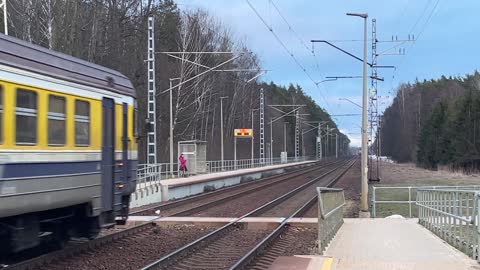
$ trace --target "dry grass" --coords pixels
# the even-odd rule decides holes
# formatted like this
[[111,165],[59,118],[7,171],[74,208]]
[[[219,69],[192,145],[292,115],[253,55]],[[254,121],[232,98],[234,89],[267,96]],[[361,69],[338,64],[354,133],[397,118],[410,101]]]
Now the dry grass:
[[[381,181],[372,185],[379,186],[431,186],[444,185],[448,186],[467,185],[480,185],[480,177],[474,174],[468,175],[443,171],[433,171],[417,168],[414,164],[408,163],[404,164],[386,163],[381,163]],[[383,217],[395,214],[401,215],[405,217],[409,217],[409,208],[408,204],[377,204],[376,209],[376,217]],[[408,189],[384,189],[376,191],[376,200],[395,201],[408,201]],[[417,214],[417,208],[415,204],[412,204],[412,214],[415,218]],[[416,195],[416,191],[412,188],[411,199],[415,201]],[[370,196],[373,195],[370,188]]]

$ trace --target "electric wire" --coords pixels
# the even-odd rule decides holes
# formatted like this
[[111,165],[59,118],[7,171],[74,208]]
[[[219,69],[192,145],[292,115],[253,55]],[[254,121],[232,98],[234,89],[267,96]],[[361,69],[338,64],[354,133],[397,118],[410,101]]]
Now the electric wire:
[[[417,40],[418,41],[424,32],[433,15],[436,10],[440,0],[437,0],[434,5],[423,24],[414,41],[416,41],[408,47],[408,52],[414,45]],[[417,20],[413,27],[411,29],[409,34],[412,34],[415,29],[415,28],[422,19],[424,17],[425,13],[428,9],[428,7],[431,3],[431,0],[429,0],[424,10],[421,14],[421,15]],[[403,64],[406,58],[406,55],[404,55],[396,69],[394,71],[392,75],[391,87],[393,90],[393,84],[395,80],[395,76],[398,72],[398,70]]]
[[311,51],[309,47],[300,36],[294,29],[280,10],[273,0],[269,0],[269,2],[288,27],[289,31],[292,32],[295,37],[306,50],[307,50],[308,54],[311,54],[314,60],[315,64],[315,68],[316,68],[318,72],[320,68],[319,65],[317,58],[313,49]]
[[[299,67],[307,76],[314,84],[317,88],[318,89],[320,89],[316,82],[311,75],[303,65],[297,58],[290,50],[286,45],[269,25],[257,10],[250,2],[249,0],[246,0],[247,3],[252,10],[272,34],[277,41],[281,46],[294,61]],[[325,103],[330,110],[330,105],[328,101],[320,90],[320,94]]]

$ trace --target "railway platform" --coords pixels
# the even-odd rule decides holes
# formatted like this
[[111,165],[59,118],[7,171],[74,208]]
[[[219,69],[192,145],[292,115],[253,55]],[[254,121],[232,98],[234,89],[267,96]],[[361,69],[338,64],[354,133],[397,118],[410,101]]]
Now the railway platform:
[[406,269],[415,270],[434,269],[438,270],[469,269],[480,269],[478,263],[460,251],[451,246],[418,223],[418,219],[395,219],[382,218],[378,219],[345,219],[342,226],[324,254],[332,260],[331,267],[326,269],[339,270],[355,270],[359,269],[380,270],[389,270]]
[[294,269],[305,270],[310,269],[333,270],[424,270],[428,269],[443,270],[467,270],[480,269],[479,264],[460,251],[451,246],[433,233],[418,223],[418,219],[395,219],[381,218],[377,219],[363,218],[345,219],[343,224],[325,251],[324,255],[312,256],[301,255],[289,257],[278,257],[269,269],[273,270]]
[[263,167],[250,168],[227,171],[196,175],[183,178],[177,178],[165,179],[158,181],[147,181],[137,185],[136,190],[131,199],[130,207],[138,207],[154,203],[163,202],[175,199],[179,199],[209,191],[238,184],[243,182],[260,180],[265,177],[271,176],[283,173],[291,169],[306,167],[313,165],[317,160],[303,161],[281,164],[263,166]]

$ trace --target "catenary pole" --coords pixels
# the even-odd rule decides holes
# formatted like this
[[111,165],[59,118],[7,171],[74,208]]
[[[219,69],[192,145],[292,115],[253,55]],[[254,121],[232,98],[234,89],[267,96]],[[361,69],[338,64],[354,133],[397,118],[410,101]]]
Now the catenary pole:
[[220,97],[220,102],[221,108],[220,112],[221,128],[221,163],[222,171],[224,168],[224,136],[223,119],[223,99],[224,99],[229,97]]

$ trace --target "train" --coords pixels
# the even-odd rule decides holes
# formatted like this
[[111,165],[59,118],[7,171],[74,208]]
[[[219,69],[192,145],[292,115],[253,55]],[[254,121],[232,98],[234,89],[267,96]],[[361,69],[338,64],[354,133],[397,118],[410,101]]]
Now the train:
[[101,229],[125,223],[128,217],[130,197],[136,186],[137,150],[136,116],[137,112],[136,93],[132,83],[126,76],[117,71],[5,35],[0,34],[0,244],[0,254],[15,253],[47,243],[62,246],[72,238],[95,238]]

